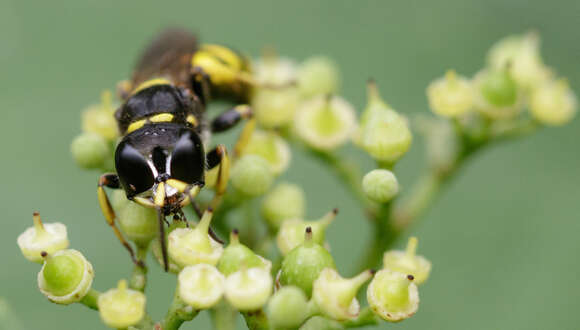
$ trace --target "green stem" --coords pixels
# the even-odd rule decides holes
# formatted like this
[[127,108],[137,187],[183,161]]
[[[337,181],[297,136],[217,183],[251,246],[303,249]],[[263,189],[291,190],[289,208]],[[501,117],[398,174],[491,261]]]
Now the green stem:
[[242,313],[247,325],[249,330],[269,330],[269,322],[265,313],[262,308],[259,310],[250,312],[246,312]]
[[371,308],[365,307],[360,311],[358,316],[354,319],[343,322],[343,325],[348,328],[362,327],[367,326],[375,325],[379,324],[380,320],[378,316],[373,312]]
[[210,313],[213,324],[215,330],[234,330],[236,326],[236,319],[237,311],[223,301],[209,311]]
[[164,319],[161,324],[161,329],[166,330],[174,330],[178,329],[184,322],[192,320],[199,312],[199,310],[195,310],[190,306],[186,305],[179,297],[176,291],[174,298],[166,315]]
[[81,299],[80,303],[81,303],[89,308],[94,310],[98,310],[98,303],[97,305],[98,298],[101,293],[96,290],[92,289],[90,289],[88,293]]
[[[134,290],[144,292],[146,286],[147,280],[147,272],[148,270],[146,266],[142,267],[135,265],[133,269],[129,283],[129,287]],[[149,246],[149,242],[145,244],[137,244],[137,254],[136,256],[138,260],[145,262],[147,255]]]

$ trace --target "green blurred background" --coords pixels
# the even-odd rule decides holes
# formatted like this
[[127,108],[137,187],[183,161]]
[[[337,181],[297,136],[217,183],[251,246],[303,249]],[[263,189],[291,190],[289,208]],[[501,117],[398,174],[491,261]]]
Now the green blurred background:
[[[0,206],[3,218],[0,233],[0,297],[6,299],[24,329],[103,329],[97,314],[79,305],[63,307],[49,303],[36,288],[38,265],[27,262],[16,247],[16,236],[31,224],[31,212],[38,209],[46,220],[67,223],[72,247],[81,250],[96,267],[95,287],[104,291],[129,272],[128,255],[116,241],[98,209],[95,190],[97,174],[77,169],[69,153],[70,140],[80,131],[80,111],[85,105],[98,101],[100,91],[128,76],[136,56],[149,38],[165,25],[179,25],[197,31],[203,40],[231,45],[256,57],[264,45],[274,46],[280,53],[299,60],[315,54],[328,54],[340,65],[343,75],[342,93],[359,109],[365,104],[365,79],[375,77],[386,100],[406,115],[428,112],[424,90],[427,83],[450,67],[471,76],[483,65],[485,52],[500,37],[533,29],[541,33],[545,62],[568,79],[573,89],[580,93],[580,1],[558,1],[410,1],[190,1],[0,1],[0,136],[2,141]],[[579,303],[580,202],[580,119],[562,128],[542,130],[534,136],[487,150],[465,168],[420,225],[411,231],[420,237],[419,251],[434,263],[431,279],[420,289],[421,303],[418,315],[400,324],[383,324],[380,328],[435,329],[577,329]],[[359,253],[371,234],[359,208],[318,163],[296,154],[286,179],[304,183],[308,199],[308,216],[317,217],[335,205],[342,210],[328,236],[341,273],[352,276]],[[148,306],[154,317],[161,318],[172,296],[176,279],[161,273],[159,267],[153,265]],[[402,188],[408,188],[423,164],[423,140],[416,138],[413,148],[397,168]],[[184,329],[204,329],[210,327],[206,313]],[[366,170],[372,164],[355,149],[346,148],[345,155],[359,158]],[[397,245],[405,244],[405,236]]]

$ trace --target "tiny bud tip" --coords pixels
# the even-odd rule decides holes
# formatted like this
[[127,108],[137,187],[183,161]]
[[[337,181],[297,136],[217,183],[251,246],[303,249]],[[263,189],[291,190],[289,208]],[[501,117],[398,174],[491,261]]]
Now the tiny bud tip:
[[410,274],[408,276],[407,274],[407,278],[409,281],[413,281],[414,280],[414,276]]
[[45,251],[42,251],[40,254],[42,258],[46,258],[48,255],[49,254]]

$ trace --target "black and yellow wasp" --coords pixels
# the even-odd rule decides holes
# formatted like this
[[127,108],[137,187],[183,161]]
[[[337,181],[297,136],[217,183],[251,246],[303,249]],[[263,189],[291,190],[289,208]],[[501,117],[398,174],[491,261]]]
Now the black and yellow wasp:
[[237,53],[225,47],[216,45],[198,45],[195,35],[179,29],[170,29],[161,33],[146,49],[137,63],[132,78],[119,84],[119,93],[123,102],[115,114],[119,130],[122,137],[115,151],[115,163],[116,173],[103,174],[98,181],[98,197],[100,206],[108,223],[113,229],[117,237],[129,252],[133,261],[143,267],[142,261],[136,259],[132,248],[122,235],[115,222],[116,215],[110,203],[104,187],[124,190],[128,199],[143,206],[155,208],[158,214],[160,239],[165,271],[168,267],[164,223],[167,215],[183,218],[182,208],[191,203],[204,185],[205,171],[217,167],[218,176],[214,202],[225,192],[229,170],[229,160],[225,147],[221,145],[206,153],[204,149],[204,143],[212,132],[221,132],[232,127],[243,118],[248,118],[252,113],[247,105],[239,105],[223,113],[208,124],[205,115],[205,109],[210,97],[247,102],[252,85],[248,60]]

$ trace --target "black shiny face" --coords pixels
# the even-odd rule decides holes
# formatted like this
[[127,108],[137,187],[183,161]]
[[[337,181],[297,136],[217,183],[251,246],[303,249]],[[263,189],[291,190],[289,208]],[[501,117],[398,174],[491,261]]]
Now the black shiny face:
[[172,178],[191,184],[196,183],[203,183],[204,178],[205,160],[205,155],[202,142],[199,135],[189,130],[183,130],[172,153],[170,163],[170,174]]
[[[189,184],[203,184],[206,160],[203,145],[199,135],[190,129],[180,128],[173,130],[169,127],[157,127],[144,136],[137,139],[125,138],[119,143],[115,155],[115,164],[120,181],[129,198],[147,191],[154,187],[155,183],[171,178],[179,180]],[[155,134],[156,132],[166,134]]]
[[125,189],[128,196],[134,196],[150,189],[153,185],[155,180],[153,172],[144,156],[136,149],[124,140],[118,146],[115,155],[115,162],[118,175],[122,185]]

